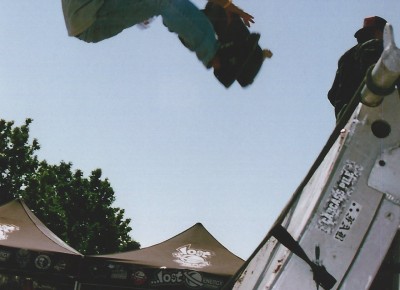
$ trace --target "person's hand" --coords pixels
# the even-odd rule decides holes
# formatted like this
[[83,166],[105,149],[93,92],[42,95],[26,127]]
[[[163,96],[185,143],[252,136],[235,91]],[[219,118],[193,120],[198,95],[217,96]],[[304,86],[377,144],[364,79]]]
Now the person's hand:
[[254,17],[251,15],[242,10],[241,11],[238,15],[243,21],[246,26],[249,27],[251,26],[251,23],[254,23]]
[[239,16],[247,27],[250,27],[252,22],[253,24],[254,22],[254,17],[241,9],[232,3],[229,3],[231,4],[225,7],[226,11],[237,15]]

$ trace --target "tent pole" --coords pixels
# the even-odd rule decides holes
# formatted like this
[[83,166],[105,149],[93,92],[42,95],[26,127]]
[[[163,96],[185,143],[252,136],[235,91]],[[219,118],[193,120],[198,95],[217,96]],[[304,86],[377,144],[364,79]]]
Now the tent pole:
[[81,288],[81,284],[77,281],[75,281],[75,283],[74,290],[80,290]]

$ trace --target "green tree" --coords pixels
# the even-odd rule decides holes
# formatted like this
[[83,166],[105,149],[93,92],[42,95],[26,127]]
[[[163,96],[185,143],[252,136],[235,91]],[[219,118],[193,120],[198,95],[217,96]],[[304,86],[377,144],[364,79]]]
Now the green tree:
[[98,254],[137,249],[141,246],[129,236],[131,230],[130,219],[124,219],[124,210],[112,206],[115,200],[115,194],[108,180],[102,178],[102,173],[100,169],[94,170],[88,178],[84,177],[83,172],[79,170],[72,171],[72,163],[61,162],[57,165],[51,165],[44,161],[39,161],[35,153],[40,147],[36,139],[29,143],[29,124],[33,121],[28,119],[22,127],[14,127],[13,122],[0,121],[0,201],[3,203],[17,197],[22,197],[31,209],[56,235],[83,254]]
[[34,152],[40,149],[40,147],[36,139],[29,143],[29,126],[32,121],[31,119],[27,119],[22,127],[14,127],[14,123],[0,119],[0,199],[0,203],[6,202],[14,198],[22,195],[25,186],[32,175],[38,168],[39,162]]

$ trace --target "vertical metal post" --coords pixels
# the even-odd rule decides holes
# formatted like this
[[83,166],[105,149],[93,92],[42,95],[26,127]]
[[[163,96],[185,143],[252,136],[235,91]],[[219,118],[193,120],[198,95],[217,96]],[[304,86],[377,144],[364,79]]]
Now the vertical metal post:
[[395,270],[394,268],[393,281],[393,285],[392,289],[395,290],[400,290],[400,231],[398,231],[395,237],[392,246],[393,261],[392,259]]
[[77,281],[75,281],[74,290],[80,290],[81,288],[81,284]]
[[372,70],[367,72],[366,85],[361,92],[361,102],[368,106],[374,107],[379,105],[385,96],[390,94],[394,90],[395,84],[400,75],[400,49],[397,48],[394,40],[393,29],[390,24],[386,24],[384,32],[384,50],[380,58]]

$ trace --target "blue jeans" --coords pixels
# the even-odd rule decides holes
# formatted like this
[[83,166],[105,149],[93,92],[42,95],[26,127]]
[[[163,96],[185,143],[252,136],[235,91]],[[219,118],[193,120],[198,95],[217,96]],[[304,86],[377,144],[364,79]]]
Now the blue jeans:
[[105,0],[102,8],[98,11],[97,18],[94,24],[81,34],[76,37],[87,42],[98,42],[116,35],[125,29],[145,21],[155,16],[161,16],[165,25],[169,31],[177,33],[184,43],[186,47],[195,52],[198,58],[203,64],[207,66],[218,50],[219,45],[212,25],[206,16],[192,3],[188,0]]

